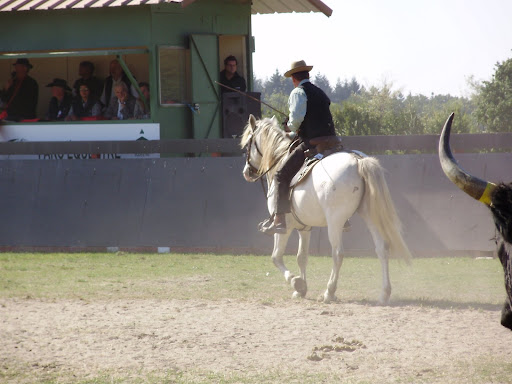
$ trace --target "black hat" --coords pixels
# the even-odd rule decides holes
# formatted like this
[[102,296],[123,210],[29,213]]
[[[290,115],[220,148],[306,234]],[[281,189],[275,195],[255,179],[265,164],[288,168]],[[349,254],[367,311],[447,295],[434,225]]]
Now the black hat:
[[33,68],[32,64],[30,64],[29,60],[25,58],[18,58],[14,64],[13,65],[13,66],[19,64],[27,66],[29,69]]
[[58,78],[55,78],[52,83],[48,84],[47,87],[51,87],[55,86],[60,87],[66,90],[71,91],[71,89],[67,84],[66,80]]

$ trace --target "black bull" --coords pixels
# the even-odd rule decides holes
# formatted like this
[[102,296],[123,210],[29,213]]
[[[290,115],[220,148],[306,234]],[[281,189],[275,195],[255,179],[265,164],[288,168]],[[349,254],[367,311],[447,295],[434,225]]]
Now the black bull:
[[512,330],[512,310],[511,306],[512,298],[512,191],[512,183],[506,184],[502,183],[496,184],[482,180],[467,173],[459,167],[452,155],[449,144],[449,137],[454,114],[452,113],[446,122],[440,137],[439,146],[439,156],[442,168],[447,177],[462,190],[472,197],[488,206],[492,213],[497,232],[496,240],[498,255],[504,270],[507,298],[502,311],[501,324],[506,327]]

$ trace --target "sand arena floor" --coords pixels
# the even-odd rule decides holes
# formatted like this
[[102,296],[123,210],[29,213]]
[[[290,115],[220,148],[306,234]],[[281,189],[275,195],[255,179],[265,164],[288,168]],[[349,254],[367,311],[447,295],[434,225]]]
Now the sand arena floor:
[[[318,373],[333,378],[342,376],[349,382],[408,382],[471,383],[475,372],[489,364],[510,363],[512,354],[512,333],[499,324],[499,307],[461,308],[424,307],[407,303],[397,303],[384,307],[358,303],[336,303],[327,305],[311,300],[291,301],[278,305],[258,302],[214,301],[153,301],[149,300],[131,301],[116,300],[100,302],[70,301],[45,301],[29,299],[0,299],[0,371],[28,365],[33,372],[33,381],[47,373],[58,373],[60,378],[92,378],[100,372],[133,372],[139,375],[172,369],[197,378],[196,373],[213,372],[257,377],[268,372]],[[506,382],[496,376],[492,382]]]

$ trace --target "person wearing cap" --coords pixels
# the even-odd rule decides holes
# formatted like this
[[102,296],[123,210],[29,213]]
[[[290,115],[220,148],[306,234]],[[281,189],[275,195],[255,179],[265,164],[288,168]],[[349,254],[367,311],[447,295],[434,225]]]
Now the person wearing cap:
[[45,87],[51,87],[52,97],[50,100],[47,114],[46,119],[49,121],[64,121],[68,115],[71,107],[72,99],[71,92],[71,88],[67,84],[66,80],[58,78],[56,78],[50,83]]
[[286,160],[277,171],[274,179],[277,195],[273,221],[269,226],[262,226],[261,231],[270,234],[287,232],[285,214],[292,212],[289,198],[290,190],[290,183],[295,174],[300,170],[306,158],[305,151],[315,149],[309,142],[313,138],[324,136],[335,136],[335,131],[332,116],[330,110],[330,101],[326,93],[309,81],[309,73],[313,67],[301,60],[291,63],[291,69],[285,72],[284,76],[292,79],[294,87],[289,97],[289,116],[284,125],[284,129],[290,137],[298,142]]
[[37,81],[28,75],[29,70],[34,68],[27,58],[20,58],[13,64],[14,70],[4,89],[0,91],[0,98],[4,104],[4,110],[1,115],[5,120],[16,121],[27,119],[35,119],[37,106],[39,89]]

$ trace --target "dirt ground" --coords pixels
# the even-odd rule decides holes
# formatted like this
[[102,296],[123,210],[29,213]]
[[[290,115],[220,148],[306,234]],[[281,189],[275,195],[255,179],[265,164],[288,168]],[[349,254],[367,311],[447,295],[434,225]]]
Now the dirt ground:
[[[196,372],[240,373],[244,377],[272,372],[317,373],[326,377],[344,377],[349,382],[385,383],[406,382],[473,383],[479,370],[486,366],[499,366],[512,360],[512,333],[499,325],[500,310],[495,306],[472,308],[447,308],[398,303],[383,307],[360,303],[336,303],[327,305],[310,300],[277,303],[221,301],[110,301],[100,302],[68,301],[44,301],[29,299],[0,299],[0,371],[23,365],[32,367],[34,381],[46,372],[59,372],[63,377],[92,378],[99,372],[160,372],[171,369],[192,375]],[[490,382],[512,382],[491,373],[486,374]]]

